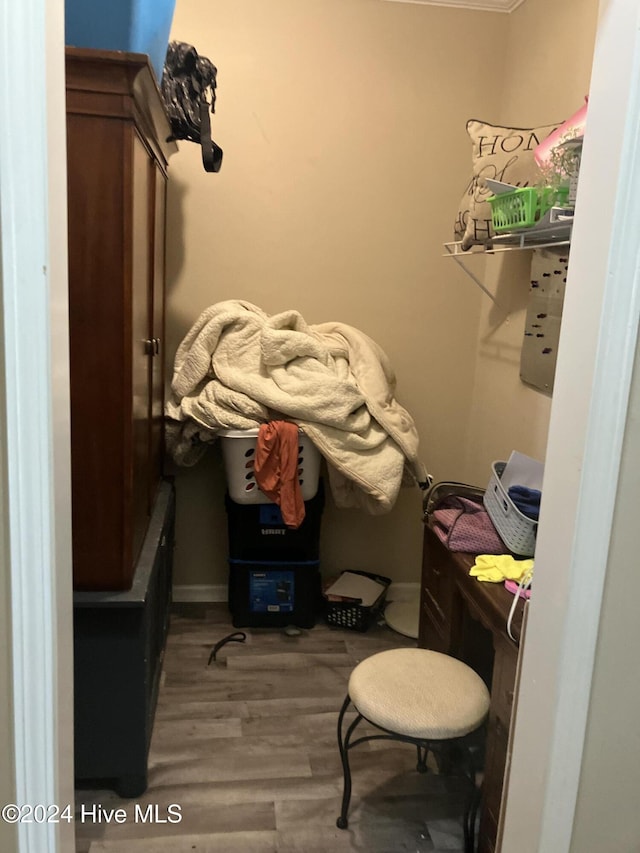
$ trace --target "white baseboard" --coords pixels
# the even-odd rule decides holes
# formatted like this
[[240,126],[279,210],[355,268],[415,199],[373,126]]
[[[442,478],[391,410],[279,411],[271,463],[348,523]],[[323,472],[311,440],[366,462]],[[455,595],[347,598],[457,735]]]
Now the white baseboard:
[[201,585],[174,585],[173,590],[173,602],[226,602],[228,598],[228,589],[226,584],[203,584]]
[[402,602],[416,600],[419,598],[420,583],[416,582],[392,582],[387,593],[387,601],[400,601]]
[[[173,587],[173,601],[178,602],[227,602],[227,584],[197,584],[195,585],[177,585]],[[392,583],[387,594],[387,600],[392,601],[411,601],[419,596],[419,583]]]

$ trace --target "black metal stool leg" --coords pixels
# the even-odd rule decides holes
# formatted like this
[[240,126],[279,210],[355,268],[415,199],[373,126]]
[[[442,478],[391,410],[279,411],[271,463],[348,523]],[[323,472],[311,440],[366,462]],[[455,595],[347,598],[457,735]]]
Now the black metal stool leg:
[[349,806],[351,793],[351,777],[348,754],[350,738],[353,732],[359,723],[363,718],[359,713],[348,728],[345,736],[343,739],[342,731],[344,716],[350,703],[350,697],[347,695],[341,709],[338,721],[338,742],[343,769],[343,795],[340,815],[337,819],[336,824],[339,829],[346,829],[348,826],[347,814]]
[[468,777],[472,787],[469,797],[463,820],[464,838],[464,845],[465,853],[474,853],[475,849],[475,826],[477,814],[481,798],[481,789],[476,783],[476,764],[471,750],[466,750],[466,757],[468,761]]
[[372,723],[382,734],[367,735],[352,740],[353,735],[360,722],[365,719],[354,705],[356,716],[347,728],[346,733],[343,732],[345,714],[352,701],[347,694],[339,714],[337,729],[338,744],[343,768],[343,794],[340,814],[336,821],[337,828],[345,830],[348,826],[348,812],[352,790],[350,765],[348,753],[351,747],[363,742],[381,739],[390,739],[415,745],[417,752],[417,770],[422,773],[427,772],[427,759],[430,751],[434,752],[440,773],[450,772],[455,751],[457,765],[461,756],[465,759],[464,773],[470,784],[470,792],[463,819],[464,843],[464,853],[475,853],[475,829],[476,819],[481,799],[481,788],[476,784],[478,765],[472,746],[467,740],[459,739],[430,741],[392,732]]
[[464,818],[464,827],[465,853],[475,853],[475,826],[477,814],[481,799],[481,789],[474,786]]
[[418,773],[427,773],[427,765],[426,763],[429,751],[428,748],[421,745],[417,745],[417,755],[418,757],[416,769]]

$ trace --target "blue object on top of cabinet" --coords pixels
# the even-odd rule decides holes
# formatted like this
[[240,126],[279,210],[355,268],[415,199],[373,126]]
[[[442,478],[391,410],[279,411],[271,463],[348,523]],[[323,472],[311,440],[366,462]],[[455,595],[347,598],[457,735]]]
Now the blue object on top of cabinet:
[[65,42],[69,46],[148,54],[159,84],[161,80],[175,6],[175,0],[100,0],[65,0]]

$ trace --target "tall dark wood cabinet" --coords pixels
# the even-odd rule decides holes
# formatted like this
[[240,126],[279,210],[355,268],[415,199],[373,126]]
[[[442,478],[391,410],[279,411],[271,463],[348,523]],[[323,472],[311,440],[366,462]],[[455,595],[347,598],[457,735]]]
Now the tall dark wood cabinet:
[[166,143],[170,130],[158,87],[146,55],[66,48],[67,97],[68,203],[73,575],[74,583],[74,697],[75,774],[77,786],[112,786],[123,796],[139,796],[147,785],[147,760],[169,620],[175,511],[174,486],[163,477],[165,213],[168,159],[176,143]]
[[168,159],[176,144],[166,142],[170,131],[157,84],[146,55],[66,48],[69,241],[69,271],[72,474],[73,572],[75,590],[129,590],[162,475],[163,422],[164,282],[165,207]]

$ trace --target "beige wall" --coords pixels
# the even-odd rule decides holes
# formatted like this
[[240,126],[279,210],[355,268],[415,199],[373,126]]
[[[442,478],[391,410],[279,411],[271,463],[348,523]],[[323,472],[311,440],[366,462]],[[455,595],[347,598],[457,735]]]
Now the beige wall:
[[[531,253],[525,252],[487,258],[485,280],[500,307],[484,297],[478,336],[472,405],[465,456],[465,476],[482,486],[486,485],[488,471],[492,460],[506,459],[514,448],[544,461],[551,401],[550,396],[524,385],[519,378],[520,353],[528,301]],[[529,127],[561,121],[573,114],[582,104],[588,92],[598,9],[598,0],[527,0],[509,18],[509,38],[505,48],[505,84],[498,122],[508,126]]]
[[[451,239],[453,217],[470,172],[470,147],[464,125],[470,116],[522,126],[561,119],[575,110],[587,93],[597,0],[528,0],[511,15],[369,0],[213,0],[178,0],[172,37],[189,42],[218,65],[218,100],[212,135],[226,151],[222,171],[214,176],[203,173],[197,147],[183,142],[171,165],[168,262],[168,352],[172,355],[185,332],[204,307],[226,298],[246,298],[271,313],[293,306],[311,323],[333,319],[353,324],[374,338],[388,353],[398,375],[398,397],[414,416],[421,437],[422,459],[436,479],[463,479],[485,486],[493,459],[504,458],[514,448],[543,459],[551,400],[519,382],[519,360],[528,292],[528,253],[498,260],[470,259],[469,264],[496,294],[498,309],[452,261],[443,258],[442,242]],[[421,539],[419,490],[406,490],[390,515],[380,518],[327,506],[321,545],[325,572],[348,567],[378,570],[402,582],[419,578]],[[224,481],[217,447],[194,469],[178,471],[177,584],[225,583]],[[578,48],[567,49],[566,31]]]
[[[422,459],[437,478],[463,476],[462,453],[472,385],[480,293],[452,263],[442,258],[442,242],[450,239],[455,211],[469,175],[469,146],[464,127],[469,115],[497,113],[501,85],[499,67],[488,66],[476,74],[479,41],[507,35],[508,16],[363,0],[178,0],[172,36],[192,43],[218,65],[218,98],[212,133],[226,153],[220,174],[204,175],[196,146],[183,144],[171,163],[168,264],[168,342],[170,354],[203,308],[220,300],[241,296],[270,312],[296,307],[310,324],[335,319],[363,329],[387,351],[398,375],[398,398],[413,414],[421,437]],[[375,569],[405,582],[419,579],[421,541],[419,490],[405,490],[392,513],[382,518],[326,507],[321,552],[326,572],[346,567]],[[179,473],[176,583],[225,583],[224,486],[216,451],[201,466]]]

